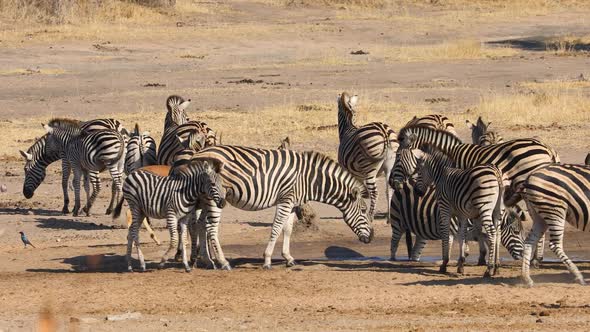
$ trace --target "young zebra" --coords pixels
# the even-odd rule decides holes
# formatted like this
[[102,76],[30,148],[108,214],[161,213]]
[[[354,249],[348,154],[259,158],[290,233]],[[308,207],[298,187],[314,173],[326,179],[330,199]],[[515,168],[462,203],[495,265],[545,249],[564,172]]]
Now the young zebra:
[[[80,180],[83,174],[86,178],[84,185],[87,195],[89,191],[88,178],[92,184],[94,189],[83,211],[89,216],[90,209],[100,190],[100,181],[97,174],[108,167],[116,189],[114,196],[120,195],[122,183],[121,178],[124,168],[124,158],[125,148],[124,137],[115,130],[100,130],[89,133],[83,132],[77,121],[70,121],[66,119],[53,119],[47,125],[43,125],[48,134],[56,139],[62,151],[65,159],[73,170],[74,174],[73,182],[75,197],[75,203],[73,211],[74,216],[78,216],[80,205]],[[113,198],[106,213],[112,211]]]
[[[396,252],[403,233],[409,230],[416,235],[416,242],[409,258],[415,261],[419,261],[422,250],[428,240],[440,240],[440,222],[438,218],[439,208],[434,188],[428,187],[422,196],[418,195],[413,185],[405,182],[401,190],[395,191],[391,201],[391,225],[392,229],[391,246],[391,260],[396,260]],[[521,260],[524,244],[524,237],[522,233],[522,213],[517,206],[507,210],[503,217],[501,225],[501,242],[515,260]],[[480,245],[480,253],[478,265],[486,265],[485,257],[487,253],[484,236],[479,228],[474,228],[472,222],[468,219],[467,241],[478,241]],[[451,249],[453,240],[457,233],[459,225],[456,218],[452,218],[450,226],[451,237],[448,242]]]
[[583,285],[587,284],[582,275],[574,263],[568,258],[563,249],[563,240],[566,222],[580,230],[587,230],[590,223],[590,168],[586,166],[565,164],[553,164],[533,171],[530,175],[506,200],[506,205],[513,205],[523,198],[533,219],[533,227],[526,240],[522,264],[522,279],[529,286],[533,285],[529,270],[529,262],[531,258],[533,245],[537,243],[538,239],[547,231],[549,232],[549,245],[551,249],[567,267],[570,272],[574,275],[577,282]]
[[504,141],[503,137],[497,132],[488,129],[492,122],[484,123],[480,115],[475,125],[468,120],[466,122],[467,128],[471,130],[473,144],[484,146],[505,142]]
[[439,208],[440,234],[443,250],[443,262],[440,271],[445,273],[449,259],[449,240],[451,217],[457,217],[459,226],[459,255],[457,272],[462,274],[465,257],[464,252],[464,236],[468,218],[479,224],[485,229],[489,248],[488,264],[484,277],[489,277],[497,273],[498,251],[496,233],[499,229],[503,212],[502,196],[503,192],[503,183],[501,171],[495,166],[490,164],[464,169],[458,169],[452,160],[432,146],[426,146],[424,151],[416,149],[412,150],[417,162],[415,168],[411,173],[417,176],[415,189],[419,195],[425,195],[427,187],[434,184],[436,198]]
[[[344,220],[358,237],[361,242],[370,243],[373,237],[373,229],[367,214],[365,200],[361,197],[365,186],[335,161],[317,152],[298,152],[291,150],[269,150],[227,145],[206,148],[196,153],[194,159],[206,158],[217,159],[224,165],[221,175],[223,179],[223,185],[227,190],[226,201],[241,210],[254,211],[276,206],[276,212],[269,241],[265,251],[263,268],[270,269],[273,250],[278,236],[283,232],[284,237],[282,254],[288,267],[294,265],[295,261],[290,252],[290,239],[294,217],[293,208],[309,201],[316,201],[335,206],[343,213]],[[207,214],[207,234],[212,243],[218,261],[224,269],[230,269],[229,265],[222,252],[217,233],[220,219],[220,210],[210,205]]]
[[[338,162],[351,173],[365,184],[370,200],[369,219],[374,217],[378,194],[376,180],[379,175],[383,173],[388,184],[390,172],[394,162],[397,144],[394,131],[386,124],[379,122],[374,122],[358,127],[355,120],[356,113],[355,108],[358,99],[356,95],[351,97],[344,91],[338,99],[338,127],[339,135]],[[390,201],[390,189],[386,186],[387,203]]]
[[[62,189],[64,197],[64,204],[61,212],[65,214],[69,213],[69,202],[68,183],[71,170],[70,164],[63,157],[63,152],[59,143],[55,137],[47,134],[36,141],[26,152],[20,151],[26,162],[24,167],[25,175],[25,179],[23,187],[23,194],[27,199],[33,196],[36,189],[43,181],[46,173],[46,169],[48,165],[58,160],[62,159]],[[118,120],[111,119],[97,119],[89,121],[81,122],[74,120],[66,120],[80,125],[82,129],[87,131],[88,133],[100,130],[112,129],[124,133],[126,131]]]
[[126,146],[125,169],[126,174],[129,174],[135,170],[145,166],[154,165],[157,163],[156,144],[154,139],[150,136],[149,132],[140,133],[138,124],[136,124],[134,130],[131,134]]
[[[133,220],[129,229],[127,249],[127,256],[128,270],[132,272],[131,253],[134,242],[137,249],[142,271],[145,271],[145,262],[140,247],[138,230],[142,220],[146,217],[161,219],[165,218],[171,239],[169,248],[164,254],[159,265],[162,267],[170,255],[178,246],[178,222],[180,218],[180,233],[183,265],[188,273],[191,269],[187,260],[185,248],[187,223],[190,216],[200,204],[199,200],[210,200],[220,209],[225,205],[222,184],[219,173],[223,165],[214,160],[210,160],[181,165],[170,170],[169,176],[161,176],[158,168],[170,169],[170,166],[149,166],[138,170],[130,174],[125,181],[123,188],[123,194],[129,205]],[[119,217],[124,200],[121,199],[115,209],[114,218]],[[155,167],[155,171],[150,169]]]

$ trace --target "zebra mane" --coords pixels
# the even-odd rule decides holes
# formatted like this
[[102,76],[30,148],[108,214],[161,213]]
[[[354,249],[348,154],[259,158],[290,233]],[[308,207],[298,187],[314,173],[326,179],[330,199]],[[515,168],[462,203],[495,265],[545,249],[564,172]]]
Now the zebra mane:
[[354,176],[345,168],[332,158],[322,153],[315,151],[304,151],[303,154],[309,155],[311,160],[318,161],[322,162],[322,164],[326,163],[332,165],[337,169],[343,174],[351,178],[354,184],[352,188],[357,188],[363,192],[367,189],[364,184]]
[[52,118],[48,123],[48,125],[52,127],[56,127],[64,129],[73,128],[80,129],[80,127],[81,121],[73,119],[67,118]]
[[448,167],[456,168],[456,162],[450,157],[448,153],[438,148],[437,146],[430,143],[426,143],[422,145],[421,150],[428,154],[434,159],[436,164],[441,164]]
[[[417,137],[417,133],[413,131],[420,131],[434,134],[429,136],[439,137],[443,136],[445,140],[450,140],[462,143],[460,139],[452,133],[446,130],[442,129],[436,129],[425,125],[417,124],[410,124],[412,125],[407,125],[400,129],[398,134],[397,139],[401,146],[406,146],[407,143],[404,144],[405,138],[410,138],[410,144],[412,144]],[[418,148],[421,148],[425,145],[430,143],[423,142]]]

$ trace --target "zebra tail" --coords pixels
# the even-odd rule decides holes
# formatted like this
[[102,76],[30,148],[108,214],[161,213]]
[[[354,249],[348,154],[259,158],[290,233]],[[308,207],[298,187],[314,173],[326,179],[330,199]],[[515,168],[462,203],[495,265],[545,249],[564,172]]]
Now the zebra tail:
[[122,194],[113,212],[113,217],[111,218],[116,219],[120,217],[121,213],[124,200],[124,198]]

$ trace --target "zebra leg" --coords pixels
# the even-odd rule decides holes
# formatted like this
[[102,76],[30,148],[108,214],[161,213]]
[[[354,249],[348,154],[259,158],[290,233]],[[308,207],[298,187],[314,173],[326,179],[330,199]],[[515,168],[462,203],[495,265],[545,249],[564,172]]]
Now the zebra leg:
[[133,243],[135,243],[137,249],[138,257],[142,271],[146,270],[145,262],[143,254],[140,248],[139,235],[140,222],[145,217],[138,209],[136,212],[135,208],[132,212],[132,216],[133,220],[128,230],[128,236],[127,251],[126,255],[128,267],[128,272],[133,272],[132,263],[132,253]]
[[293,204],[290,202],[284,202],[277,204],[274,221],[272,226],[270,238],[264,253],[264,262],[263,269],[272,269],[271,261],[274,248],[277,239],[283,229],[283,225],[288,219],[292,213],[293,208]]
[[482,232],[481,232],[478,239],[479,249],[479,254],[477,266],[487,266],[486,257],[488,253],[488,246],[486,238],[487,235]]
[[74,167],[73,171],[74,175],[73,181],[74,193],[74,201],[75,199],[74,207],[72,211],[73,216],[77,217],[79,213],[80,205],[80,182],[82,174],[82,170],[78,167]]
[[207,232],[207,207],[204,207],[204,211],[200,209],[195,211],[195,222],[194,226],[195,237],[192,242],[194,248],[195,256],[195,265],[199,265],[204,267],[206,269],[216,269],[216,265],[211,256],[209,242]]
[[88,176],[92,185],[93,189],[91,196],[88,198],[87,203],[83,211],[89,216],[90,215],[90,211],[94,203],[100,192],[101,186],[100,180],[98,172],[87,172]]
[[167,219],[167,227],[169,231],[170,235],[170,242],[169,247],[163,255],[159,264],[159,268],[164,268],[165,264],[167,261],[173,250],[177,249],[178,245],[178,220],[174,211],[168,211],[166,221]]
[[116,201],[116,197],[117,191],[116,185],[114,181],[112,181],[111,186],[111,198],[109,204],[105,213],[105,215],[111,215]]
[[373,220],[375,212],[377,200],[378,198],[378,194],[376,182],[376,178],[375,174],[369,174],[367,180],[366,178],[365,183],[370,199],[370,205],[368,215],[371,221]]
[[63,159],[62,160],[62,189],[64,198],[64,202],[62,210],[62,214],[64,214],[64,215],[69,213],[69,199],[68,184],[71,171],[71,168],[69,163],[65,158]]
[[441,266],[439,270],[440,273],[446,273],[449,260],[449,249],[450,251],[449,243],[450,238],[449,234],[451,217],[450,208],[444,200],[439,200],[439,207],[440,205],[439,213],[440,227],[440,231],[442,243],[442,257],[443,261]]
[[151,227],[149,219],[147,217],[143,219],[142,223],[150,235],[150,236],[152,239],[158,246],[162,244],[161,243],[155,233]]
[[199,249],[199,243],[197,223],[197,217],[196,219],[197,212],[200,216],[200,209],[195,209],[193,213],[191,213],[191,217],[190,221],[188,225],[189,234],[191,239],[191,254],[189,260],[190,265],[196,268],[197,266],[197,259],[199,252],[198,247]]
[[566,213],[558,213],[562,211],[552,211],[552,214],[546,214],[545,218],[546,222],[549,227],[549,247],[560,260],[565,264],[569,271],[574,275],[577,282],[582,285],[587,285],[582,275],[577,267],[569,258],[565,253],[563,249],[563,240],[565,228],[565,219]]
[[484,274],[484,278],[489,278],[494,274],[496,259],[496,238],[497,240],[496,231],[496,227],[493,221],[489,220],[489,216],[483,216],[480,220],[487,233],[487,240],[489,248],[487,268]]
[[117,164],[112,164],[108,166],[109,171],[113,180],[112,187],[112,192],[111,201],[106,211],[106,215],[111,215],[116,201],[118,201],[118,197],[122,194],[122,172],[120,168],[120,163],[115,163]]
[[399,242],[405,229],[403,225],[402,226],[400,220],[395,220],[394,222],[393,218],[389,218],[391,219],[390,227],[391,225],[392,233],[390,243],[390,260],[392,261],[396,261],[396,254],[399,244]]
[[540,267],[540,263],[543,259],[544,251],[545,238],[545,234],[542,234],[535,246],[535,250],[531,263],[533,267],[538,269]]
[[182,262],[186,272],[190,272],[191,268],[188,263],[186,252],[187,232],[187,223],[190,218],[187,216],[181,220],[180,225],[180,243],[182,251]]
[[458,228],[459,238],[459,256],[457,264],[457,273],[462,275],[463,273],[464,275],[465,252],[465,238],[466,232],[467,222],[465,218],[458,218],[459,230]]
[[285,224],[283,230],[283,240],[282,255],[286,262],[286,267],[291,267],[296,265],[294,258],[290,255],[290,239],[292,231],[293,225],[293,221],[295,217],[295,213],[293,212],[288,216]]
[[533,221],[533,225],[532,229],[529,233],[525,242],[523,254],[522,264],[522,268],[521,277],[524,283],[529,287],[533,287],[533,281],[530,276],[530,270],[529,270],[532,254],[533,247],[537,244],[539,239],[545,232],[547,228],[547,224],[543,218],[537,214],[535,210],[533,210],[529,203],[527,203],[529,212]]
[[231,270],[231,267],[229,263],[225,258],[224,254],[222,250],[218,236],[218,232],[221,215],[222,210],[217,207],[216,203],[212,200],[206,200],[207,211],[206,220],[207,220],[206,227],[206,237],[207,241],[210,241],[217,261],[223,270]]
[[410,258],[411,261],[416,261],[416,262],[420,261],[421,255],[421,253],[427,242],[426,239],[416,236],[415,244],[414,244]]

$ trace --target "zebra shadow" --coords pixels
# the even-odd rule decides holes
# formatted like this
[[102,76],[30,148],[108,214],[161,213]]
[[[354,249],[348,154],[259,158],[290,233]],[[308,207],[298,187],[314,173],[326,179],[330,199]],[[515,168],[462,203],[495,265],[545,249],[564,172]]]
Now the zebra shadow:
[[[420,285],[425,286],[445,286],[468,285],[491,285],[524,287],[522,282],[520,276],[496,276],[492,278],[483,278],[482,275],[465,277],[457,276],[453,277],[449,273],[449,278],[447,279],[426,280],[410,282],[401,284],[401,285],[408,286]],[[569,272],[565,271],[564,273],[555,274],[539,273],[540,274],[531,273],[531,277],[536,284],[539,285],[545,283],[570,284],[575,285],[574,277]]]
[[93,222],[84,222],[79,220],[73,219],[49,218],[36,218],[34,221],[38,223],[38,228],[54,229],[77,230],[107,230],[119,228],[124,228],[119,225],[111,225],[97,224]]
[[[33,268],[25,270],[28,272],[51,273],[127,273],[127,267],[126,256],[109,252],[110,253],[83,255],[65,258],[59,258],[54,260],[61,260],[65,264],[69,264],[71,268],[60,268],[56,269],[40,268],[39,269]],[[181,263],[177,263],[169,262],[164,268],[160,269],[158,262],[146,261],[146,272],[140,273],[148,273],[163,270],[177,271],[185,273]],[[132,264],[137,272],[139,265],[139,260],[133,259]]]
[[0,208],[0,215],[27,215],[52,216],[59,216],[63,215],[61,211],[44,209],[39,208],[35,209],[20,208]]

